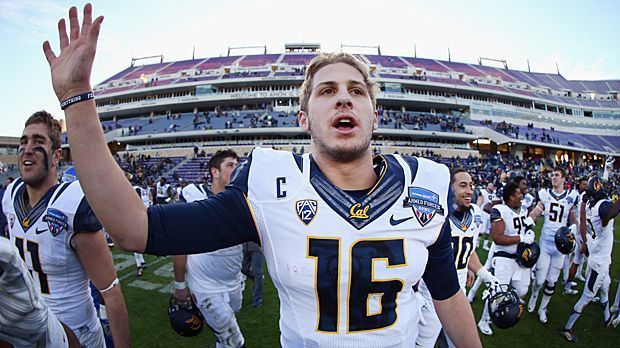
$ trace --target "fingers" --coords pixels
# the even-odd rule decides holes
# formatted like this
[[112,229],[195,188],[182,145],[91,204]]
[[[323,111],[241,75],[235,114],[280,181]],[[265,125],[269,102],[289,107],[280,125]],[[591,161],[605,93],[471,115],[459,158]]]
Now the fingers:
[[56,55],[55,54],[51,48],[49,41],[45,41],[43,44],[43,49],[45,56],[47,60],[51,67],[53,61],[56,59]]
[[101,25],[104,19],[104,16],[98,16],[92,24],[90,29],[89,36],[92,40],[93,38],[96,44],[96,42],[100,31]]
[[79,21],[77,13],[77,9],[74,5],[73,7],[71,7],[69,11],[70,31],[70,36],[71,42],[78,39],[79,37],[80,30],[79,25]]
[[92,6],[89,2],[84,6],[83,13],[83,18],[81,34],[79,35],[84,35],[88,34],[89,31],[92,23]]
[[65,20],[61,19],[58,23],[59,41],[60,45],[60,49],[62,50],[68,46],[69,42],[69,41],[66,30]]

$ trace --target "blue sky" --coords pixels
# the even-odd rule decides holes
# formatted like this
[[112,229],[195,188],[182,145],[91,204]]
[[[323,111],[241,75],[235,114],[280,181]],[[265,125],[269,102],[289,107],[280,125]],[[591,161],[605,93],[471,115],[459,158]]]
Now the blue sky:
[[[476,63],[479,56],[506,59],[510,68],[526,70],[528,58],[533,72],[556,72],[556,61],[562,74],[569,79],[620,79],[620,48],[618,44],[620,1],[529,1],[428,1],[408,0],[398,1],[270,0],[254,1],[238,0],[216,1],[108,1],[92,1],[95,15],[105,15],[91,82],[96,84],[129,66],[131,58],[163,54],[166,61],[190,59],[194,45],[197,58],[224,55],[228,46],[266,45],[269,53],[282,53],[287,42],[320,42],[324,51],[339,51],[341,44],[380,45],[383,54],[413,56],[414,43],[419,57],[446,59],[449,47],[453,61]],[[56,23],[60,17],[67,16],[68,8],[75,3],[81,9],[85,2],[38,0],[0,0],[0,41],[3,47],[0,59],[4,68],[0,76],[0,91],[2,110],[0,114],[0,135],[19,136],[27,117],[36,110],[46,109],[60,119],[63,115],[51,87],[48,66],[41,49],[42,42],[48,38],[57,51]],[[369,50],[354,50],[363,53],[374,53]]]

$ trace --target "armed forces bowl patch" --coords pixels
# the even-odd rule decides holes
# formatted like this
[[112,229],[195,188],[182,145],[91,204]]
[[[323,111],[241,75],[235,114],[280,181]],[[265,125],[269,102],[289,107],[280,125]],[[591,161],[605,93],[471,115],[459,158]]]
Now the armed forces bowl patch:
[[439,203],[439,195],[432,191],[419,187],[408,187],[408,197],[405,198],[404,207],[411,207],[417,220],[422,227],[426,226],[433,219],[436,214],[444,215],[444,209]]
[[54,237],[63,231],[63,230],[67,230],[69,226],[68,223],[68,219],[67,215],[60,211],[52,208],[48,208],[47,213],[43,218],[43,222],[47,222],[49,230]]
[[317,211],[317,201],[310,199],[300,200],[295,202],[296,213],[299,218],[305,225],[309,225],[313,220],[316,215]]

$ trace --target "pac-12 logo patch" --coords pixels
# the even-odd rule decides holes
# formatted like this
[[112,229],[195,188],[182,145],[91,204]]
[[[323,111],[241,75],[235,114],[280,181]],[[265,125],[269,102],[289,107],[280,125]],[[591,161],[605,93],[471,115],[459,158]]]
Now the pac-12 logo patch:
[[296,213],[299,218],[305,225],[309,225],[313,220],[316,215],[317,211],[317,201],[310,199],[300,200],[295,202]]
[[433,219],[436,214],[444,215],[444,209],[439,203],[439,195],[430,190],[419,187],[408,187],[408,197],[405,198],[404,203],[404,207],[411,207],[417,220],[423,228],[425,226]]
[[43,217],[43,221],[47,222],[50,233],[55,236],[62,232],[64,229],[68,229],[69,225],[68,224],[68,219],[67,215],[60,211],[52,208],[48,208],[47,215]]
[[15,219],[15,215],[11,214],[9,214],[9,220],[10,228],[12,229],[14,225]]

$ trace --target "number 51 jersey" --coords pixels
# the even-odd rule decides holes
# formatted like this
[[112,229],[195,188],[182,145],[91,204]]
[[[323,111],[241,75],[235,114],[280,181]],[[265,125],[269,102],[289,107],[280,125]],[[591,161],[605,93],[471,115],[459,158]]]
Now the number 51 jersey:
[[281,343],[283,347],[413,347],[417,335],[418,307],[412,287],[420,280],[425,270],[429,253],[427,248],[437,240],[448,212],[449,173],[447,167],[427,160],[391,155],[376,157],[379,180],[370,191],[359,194],[343,191],[328,181],[308,154],[301,157],[290,153],[256,148],[249,161],[237,171],[233,183],[247,182],[247,200],[254,217],[268,267],[281,301],[280,312]]
[[101,227],[86,200],[78,182],[62,183],[50,188],[34,207],[26,211],[26,186],[20,178],[7,187],[2,200],[2,209],[7,218],[11,242],[16,246],[32,275],[35,283],[49,309],[56,315],[59,320],[74,330],[97,321],[96,314],[88,284],[89,278],[78,259],[76,253],[71,245],[71,240],[76,230],[82,232],[100,231]]

